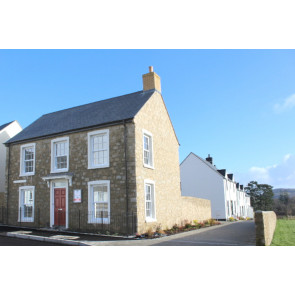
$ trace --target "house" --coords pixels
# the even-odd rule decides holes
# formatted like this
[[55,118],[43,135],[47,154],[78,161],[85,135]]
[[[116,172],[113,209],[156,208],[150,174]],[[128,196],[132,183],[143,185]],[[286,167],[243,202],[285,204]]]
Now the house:
[[190,153],[180,165],[181,185],[182,194],[203,198],[207,199],[211,201],[212,218],[220,220],[227,220],[231,217],[253,217],[253,211],[250,205],[250,197],[245,192],[243,186],[236,182],[233,174],[227,173],[225,169],[217,169],[213,162],[213,158],[209,155],[205,160],[193,153]]
[[0,126],[0,207],[4,206],[4,200],[5,184],[5,180],[6,160],[6,148],[4,144],[5,142],[17,134],[23,129],[17,121],[13,121],[8,123],[7,123]]
[[136,92],[44,115],[6,143],[10,151],[10,157],[8,163],[7,188],[8,218],[9,224],[52,228],[61,227],[70,230],[97,231],[108,231],[118,233],[141,233],[161,227],[164,229],[185,221],[202,220],[211,218],[210,201],[181,196],[179,162],[179,143],[162,97],[160,77],[150,68],[149,73],[143,75],[143,90]]

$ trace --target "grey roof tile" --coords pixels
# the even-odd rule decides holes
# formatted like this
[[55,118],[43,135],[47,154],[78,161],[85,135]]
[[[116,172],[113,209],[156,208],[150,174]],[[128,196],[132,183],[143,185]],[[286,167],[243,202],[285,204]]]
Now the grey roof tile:
[[138,112],[153,94],[156,90],[151,90],[147,91],[141,91],[100,101],[71,108],[47,114],[42,116],[11,139],[5,143],[9,144],[16,142],[25,141],[30,139],[58,134],[75,130],[97,126],[105,124],[134,118]]

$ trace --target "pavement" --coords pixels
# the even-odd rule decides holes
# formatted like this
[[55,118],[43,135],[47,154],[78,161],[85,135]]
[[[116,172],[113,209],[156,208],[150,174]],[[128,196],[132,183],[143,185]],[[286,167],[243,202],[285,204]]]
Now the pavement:
[[[88,246],[151,246],[164,245],[162,246],[177,245],[175,246],[184,245],[196,245],[196,237],[202,237],[202,234],[208,236],[211,231],[211,236],[216,236],[217,231],[222,233],[220,234],[224,237],[222,230],[214,231],[215,230],[231,226],[228,232],[239,232],[239,230],[235,231],[233,225],[243,223],[249,223],[249,221],[240,221],[236,222],[221,222],[221,224],[216,226],[207,227],[177,234],[153,239],[135,239],[131,237],[110,236],[98,235],[93,235],[85,233],[74,233],[43,230],[35,230],[14,228],[7,227],[5,231],[2,226],[2,233],[0,233],[3,236],[39,241],[63,245]],[[238,245],[240,244],[221,242],[218,243],[209,243],[209,245]],[[198,245],[204,245],[204,241],[203,244],[199,240]]]

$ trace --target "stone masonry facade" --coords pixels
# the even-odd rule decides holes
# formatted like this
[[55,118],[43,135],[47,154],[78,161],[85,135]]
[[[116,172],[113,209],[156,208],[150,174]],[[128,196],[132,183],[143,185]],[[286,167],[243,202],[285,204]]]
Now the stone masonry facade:
[[[64,134],[55,137],[30,141],[36,145],[35,175],[31,176],[20,177],[20,149],[22,144],[15,144],[10,146],[11,151],[9,170],[8,207],[9,224],[18,225],[19,187],[24,186],[35,186],[35,217],[33,223],[22,223],[22,225],[31,226],[49,227],[50,223],[50,189],[42,177],[50,174],[51,166],[51,140],[60,137],[69,136],[69,172],[73,173],[72,186],[68,186],[68,203],[69,229],[78,229],[88,231],[96,230],[95,227],[87,223],[88,201],[88,182],[100,180],[110,180],[110,210],[111,214],[114,218],[115,222],[111,221],[110,230],[117,232],[122,232],[125,230],[124,226],[126,210],[125,162],[124,143],[124,125],[118,125],[114,126],[99,128],[94,130],[109,129],[110,167],[106,168],[88,169],[88,142],[87,133],[95,130],[84,131],[70,134]],[[132,212],[136,213],[136,199],[134,143],[134,124],[130,123],[126,124],[127,136],[127,149],[129,204],[130,213]],[[82,189],[82,203],[73,203],[73,189]],[[25,180],[25,183],[14,183],[15,180]],[[115,228],[111,228],[113,224]]]
[[[180,224],[185,221],[191,222],[195,220],[203,221],[211,218],[211,205],[209,200],[181,196],[180,179],[179,154],[179,144],[162,97],[159,91],[155,93],[144,106],[134,119],[135,123],[136,171],[137,209],[138,221],[138,232],[143,233],[150,229],[155,230],[158,226],[163,229],[170,228],[175,224]],[[152,222],[146,222],[145,215],[145,207],[144,180],[151,180],[155,182],[155,201],[156,221]],[[144,167],[143,162],[143,130],[152,133],[153,143],[154,169]]]
[[[7,164],[7,175],[6,200],[8,207],[8,223],[12,225],[19,225],[18,215],[19,207],[19,188],[23,186],[35,186],[34,215],[34,222],[20,224],[25,226],[50,227],[50,217],[52,209],[50,198],[52,187],[41,178],[50,174],[51,168],[51,140],[61,137],[69,137],[69,168],[68,173],[72,173],[72,185],[67,185],[67,196],[68,228],[72,230],[91,231],[100,232],[101,225],[87,223],[88,205],[88,182],[100,180],[110,180],[110,208],[111,220],[108,228],[110,232],[127,233],[126,220],[127,203],[126,190],[128,194],[128,228],[132,227],[133,233],[144,233],[150,229],[154,230],[159,227],[163,229],[170,228],[174,225],[195,220],[202,221],[211,218],[211,205],[209,200],[181,196],[179,158],[179,144],[162,97],[156,90],[150,99],[149,99],[131,122],[124,124],[100,127],[94,129],[33,140],[24,143],[36,143],[35,175],[20,177],[20,152],[22,143],[10,145],[10,160]],[[88,169],[88,133],[96,130],[109,129],[109,154],[110,166],[106,168]],[[146,179],[154,182],[155,190],[155,212],[156,218],[151,222],[146,220],[146,213],[145,190],[144,183]],[[143,129],[152,134],[154,168],[148,168],[143,165]],[[82,203],[73,203],[73,192],[79,188],[82,192]],[[127,185],[126,187],[125,137],[126,131],[127,163]]]

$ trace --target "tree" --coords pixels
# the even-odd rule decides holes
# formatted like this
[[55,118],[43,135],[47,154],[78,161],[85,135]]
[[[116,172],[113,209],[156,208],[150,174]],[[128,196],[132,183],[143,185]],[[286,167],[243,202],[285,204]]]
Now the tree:
[[290,211],[289,208],[290,198],[288,192],[286,192],[282,191],[280,194],[279,199],[279,201],[284,207],[285,214],[286,216],[289,215]]
[[269,211],[273,210],[273,198],[274,194],[272,189],[273,187],[267,184],[259,184],[255,181],[251,181],[245,189],[246,193],[251,196],[250,197],[251,205],[253,207],[254,211],[260,210],[265,211]]

